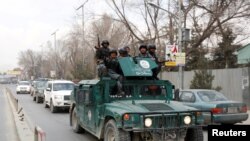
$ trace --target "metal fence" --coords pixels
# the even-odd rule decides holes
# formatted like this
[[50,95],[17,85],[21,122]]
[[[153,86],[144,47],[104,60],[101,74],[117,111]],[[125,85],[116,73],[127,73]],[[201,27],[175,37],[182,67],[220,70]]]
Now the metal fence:
[[[215,87],[219,86],[223,89],[219,92],[221,92],[226,95],[229,99],[245,102],[249,107],[250,103],[250,95],[249,86],[250,68],[237,68],[233,69],[219,69],[209,70],[212,74],[213,75],[215,76],[213,82],[213,87]],[[178,72],[162,72],[162,74],[160,74],[161,78],[161,79],[165,79],[170,80],[178,89],[180,77]],[[193,79],[194,75],[194,71],[186,71],[182,73],[184,77],[183,80],[183,85],[184,89],[185,89],[189,88],[191,80]]]

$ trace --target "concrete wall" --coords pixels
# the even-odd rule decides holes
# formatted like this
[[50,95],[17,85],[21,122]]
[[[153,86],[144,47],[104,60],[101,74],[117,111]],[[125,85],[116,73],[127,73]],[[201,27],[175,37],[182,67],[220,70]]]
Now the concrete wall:
[[[245,96],[243,101],[243,92],[250,100],[249,85],[249,77],[250,75],[249,68],[237,68],[235,69],[220,69],[210,70],[213,76],[214,75],[215,76],[213,82],[213,87],[219,86],[223,88],[221,89],[223,90],[219,91],[226,95],[229,99],[246,102],[250,104],[250,103]],[[171,80],[170,81],[177,87],[175,88],[179,88],[179,80],[180,76],[178,72],[162,72],[162,74],[160,74],[161,79]],[[192,80],[194,75],[194,71],[186,71],[182,74],[184,74],[184,79],[183,83],[184,89],[189,88],[191,80]],[[243,81],[244,79],[244,83],[243,85]]]

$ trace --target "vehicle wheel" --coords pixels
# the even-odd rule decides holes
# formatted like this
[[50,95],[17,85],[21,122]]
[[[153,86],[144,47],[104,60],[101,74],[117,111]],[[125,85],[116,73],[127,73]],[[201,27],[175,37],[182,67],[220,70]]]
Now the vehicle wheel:
[[54,113],[56,112],[56,108],[53,104],[52,99],[50,102],[50,110],[53,114]]
[[104,141],[131,141],[131,138],[129,132],[125,131],[121,129],[118,129],[114,120],[110,119],[112,120],[110,120],[105,124],[104,137]]
[[143,141],[143,139],[141,137],[140,133],[132,133],[132,137],[131,135],[132,139],[130,140],[135,141]]
[[36,103],[40,103],[40,100],[38,96],[35,97]]
[[185,139],[185,141],[203,141],[203,132],[201,127],[196,127],[192,128],[188,128],[187,131]]
[[47,106],[45,99],[44,102],[44,107],[47,108],[48,108],[48,104]]
[[36,97],[33,97],[33,101],[36,101]]
[[80,127],[79,120],[76,115],[77,114],[76,111],[76,107],[75,109],[74,107],[73,112],[71,115],[71,120],[73,131],[77,133],[81,133],[85,131],[84,130],[81,126]]

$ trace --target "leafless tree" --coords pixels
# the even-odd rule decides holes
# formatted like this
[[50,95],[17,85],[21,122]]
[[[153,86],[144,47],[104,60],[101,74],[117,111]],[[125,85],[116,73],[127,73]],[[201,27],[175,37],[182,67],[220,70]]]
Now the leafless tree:
[[191,0],[190,3],[192,3],[194,7],[193,8],[193,14],[192,11],[189,15],[192,21],[194,30],[197,34],[197,38],[191,47],[196,48],[199,46],[207,39],[212,35],[213,35],[217,32],[223,33],[227,28],[229,25],[233,27],[239,27],[243,25],[237,25],[236,21],[244,20],[248,20],[248,19],[250,15],[250,2],[247,0],[236,1],[234,0],[227,0],[223,1],[219,0],[215,0],[211,1],[207,0]]
[[30,80],[31,76],[36,77],[38,75],[36,71],[38,66],[39,60],[39,55],[34,51],[30,49],[29,49],[25,51],[21,51],[19,54],[19,61],[18,63],[28,75]]
[[[156,41],[159,46],[161,46],[162,45],[160,39],[160,38],[168,36],[167,35],[167,34],[163,32],[165,27],[167,27],[161,22],[165,20],[164,19],[165,14],[163,14],[162,10],[160,13],[159,9],[151,7],[147,4],[147,0],[136,1],[118,0],[111,0],[111,3],[109,0],[108,2],[111,7],[122,22],[126,27],[127,29],[136,40],[140,42],[151,42],[155,43]],[[156,4],[160,5],[161,1],[163,0],[156,0]],[[132,18],[137,18],[138,23],[132,22],[134,19]],[[130,16],[132,15],[132,11],[134,16]]]

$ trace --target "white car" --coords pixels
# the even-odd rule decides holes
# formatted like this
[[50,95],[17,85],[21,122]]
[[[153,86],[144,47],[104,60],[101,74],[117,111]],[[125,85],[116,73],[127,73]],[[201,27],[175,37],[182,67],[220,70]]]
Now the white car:
[[70,95],[72,91],[74,88],[74,84],[72,81],[64,80],[55,80],[51,81],[48,81],[47,84],[46,89],[44,93],[44,100],[45,108],[51,107],[50,108],[51,112],[53,113],[57,111],[57,109],[62,108],[69,108],[70,106]]
[[16,92],[17,94],[22,93],[26,93],[30,94],[31,92],[31,83],[28,81],[19,81],[16,88]]

